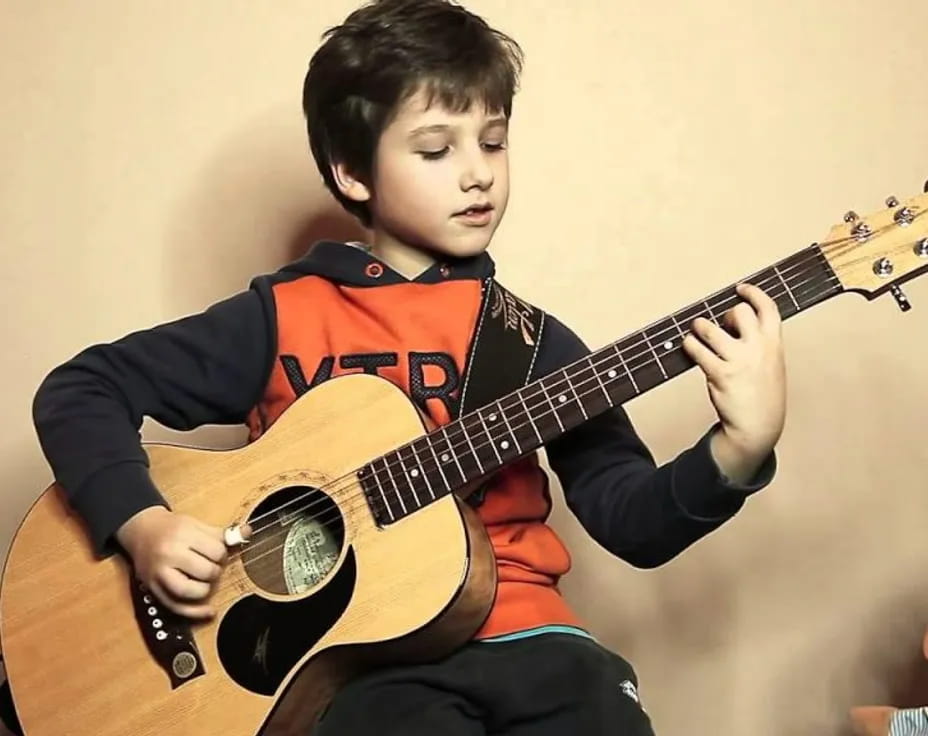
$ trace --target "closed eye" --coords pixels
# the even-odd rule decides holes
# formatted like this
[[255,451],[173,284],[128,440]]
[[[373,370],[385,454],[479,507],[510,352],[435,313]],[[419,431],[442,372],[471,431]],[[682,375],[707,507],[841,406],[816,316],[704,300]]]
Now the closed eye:
[[450,150],[448,146],[436,151],[419,151],[418,153],[426,160],[437,160],[443,157]]

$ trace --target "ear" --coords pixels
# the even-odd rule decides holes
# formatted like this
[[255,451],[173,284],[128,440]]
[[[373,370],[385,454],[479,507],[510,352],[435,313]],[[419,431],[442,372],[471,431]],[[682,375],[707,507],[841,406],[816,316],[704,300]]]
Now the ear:
[[358,202],[364,202],[371,200],[371,193],[369,187],[359,179],[354,176],[343,163],[332,163],[331,168],[334,179],[341,193],[348,198]]

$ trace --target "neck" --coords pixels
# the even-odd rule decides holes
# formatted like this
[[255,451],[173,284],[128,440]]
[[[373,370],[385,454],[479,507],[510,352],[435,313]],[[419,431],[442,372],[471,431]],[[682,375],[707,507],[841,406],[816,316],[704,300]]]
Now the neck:
[[425,271],[436,262],[434,256],[424,249],[403,242],[376,225],[373,229],[373,239],[371,247],[372,254],[395,271],[410,280],[415,278]]

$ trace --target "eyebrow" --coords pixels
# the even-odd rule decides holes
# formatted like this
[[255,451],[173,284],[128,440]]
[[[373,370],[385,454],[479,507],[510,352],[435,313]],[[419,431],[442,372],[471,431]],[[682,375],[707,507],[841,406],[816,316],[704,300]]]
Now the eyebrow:
[[[434,124],[432,125],[421,126],[409,132],[409,139],[421,134],[445,132],[454,127],[446,124]],[[508,119],[504,116],[500,116],[491,119],[483,126],[484,130],[491,128],[500,127],[508,128]]]

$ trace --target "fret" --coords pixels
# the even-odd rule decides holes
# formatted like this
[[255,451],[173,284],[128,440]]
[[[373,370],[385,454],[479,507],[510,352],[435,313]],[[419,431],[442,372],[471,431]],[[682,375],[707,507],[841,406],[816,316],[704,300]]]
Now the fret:
[[394,521],[396,517],[392,512],[384,490],[382,482],[373,462],[359,470],[358,477],[366,496],[373,515],[377,523],[385,523]]
[[[584,381],[577,370],[572,374],[568,373],[568,367],[559,371],[561,377],[558,381],[559,398],[559,405],[562,411],[566,414],[573,409],[579,410],[579,415],[574,414],[572,418],[568,415],[567,422],[568,426],[576,425],[582,421],[586,421],[589,417],[586,409],[577,390],[576,386],[580,384],[582,392]],[[573,400],[567,393],[572,394]]]
[[615,349],[621,363],[623,369],[628,376],[634,389],[637,394],[641,394],[641,390],[639,387],[622,354],[617,343]]
[[[496,410],[504,423],[511,439],[515,445],[518,456],[523,454],[522,446],[516,434],[513,430],[509,420],[506,415],[506,413],[503,409],[501,402],[496,402]],[[492,414],[491,416],[491,422],[492,420]]]
[[[395,475],[392,471],[387,462],[388,455],[381,459],[385,470],[395,494],[396,499],[398,500],[404,516],[408,512]],[[387,490],[389,491],[389,486]]]
[[477,412],[477,417],[479,418],[485,434],[488,438],[498,463],[502,464],[503,461],[500,455],[493,437],[491,437],[485,420],[481,412]]
[[[606,389],[600,374],[605,371],[606,363],[612,359],[610,354],[600,352],[593,356],[589,356],[582,362],[571,367],[572,373],[570,377],[571,388],[578,403],[584,421],[614,406],[615,400]],[[597,358],[596,362],[592,361],[593,357]]]
[[615,404],[611,396],[607,390],[601,378],[599,371],[593,363],[592,356],[588,356],[586,359],[590,366],[601,390],[609,407],[611,408],[615,406]]
[[463,430],[467,443],[474,455],[475,460],[480,469],[482,477],[488,473],[488,468],[492,469],[501,462],[496,450],[495,444],[492,437],[484,429],[479,412],[462,418],[459,423]]
[[650,330],[653,341],[668,379],[676,376],[692,367],[693,363],[682,347],[682,343],[685,336],[675,316],[671,315],[670,317],[657,323]]
[[[391,455],[396,458],[402,471],[402,476],[408,485],[412,495],[411,502],[415,500],[414,508],[423,506],[415,489],[414,480],[420,473],[416,470],[409,470],[404,463],[400,452],[395,452]],[[401,503],[404,514],[408,513],[404,502],[400,496]]]
[[784,294],[771,295],[771,296],[782,319],[784,319],[797,313],[794,304],[788,295]]
[[723,323],[723,318],[728,311],[738,304],[742,300],[732,286],[715,295],[713,298],[704,302],[709,306],[711,318],[718,326],[727,331],[729,330]]
[[443,464],[439,459],[438,453],[436,452],[435,443],[431,441],[430,434],[418,441],[414,444],[425,444],[435,463],[435,468],[438,472],[444,484],[446,492],[450,492],[455,486],[449,482],[448,478],[444,471]]
[[633,381],[637,391],[641,393],[650,389],[661,383],[665,380],[661,366],[655,364],[648,340],[639,332],[626,338],[617,344],[618,352],[626,368],[633,376]]
[[[794,283],[793,290],[802,309],[806,309],[840,292],[842,288],[830,266],[817,246],[813,246],[786,260],[794,262],[801,270],[802,274],[801,282]],[[803,287],[800,291],[799,286]]]
[[672,316],[656,323],[647,329],[649,339],[658,352],[661,356],[672,351],[678,344],[677,339],[680,333],[680,330]]
[[574,399],[581,413],[584,420],[585,421],[589,419],[589,416],[583,403],[583,402],[578,394],[574,385],[568,379],[568,386],[571,392],[573,393]]
[[692,330],[692,324],[695,319],[699,317],[708,317],[703,304],[694,304],[676,313],[675,320],[679,326],[683,328],[687,334]]
[[554,398],[557,413],[564,427],[568,429],[581,423],[586,417],[586,411],[574,389],[573,382],[580,379],[570,377],[565,368],[548,377],[553,384],[551,388],[557,390]]
[[524,409],[526,415],[532,428],[538,439],[539,444],[543,444],[544,440],[535,422],[531,411],[526,403],[523,395],[525,390],[520,390],[517,394],[517,396]]
[[544,380],[541,384],[541,390],[543,395],[550,407],[556,421],[561,431],[564,433],[565,429],[558,414],[553,400],[548,393]]
[[470,433],[466,431],[466,426],[462,434],[471,450],[472,456],[480,470],[480,474],[484,476],[485,471],[470,437]]
[[[495,410],[489,407],[485,407],[478,412],[483,428],[496,457],[497,463],[501,465],[521,454],[520,450],[513,451],[516,444],[514,436],[510,433],[503,432],[503,425],[500,421],[500,413],[497,406]],[[492,433],[488,421],[495,427]]]
[[671,315],[671,319],[674,329],[676,333],[679,338],[678,344],[682,350],[682,345],[685,338],[689,331],[684,330],[676,316],[678,315]]
[[448,431],[450,425],[446,425],[441,429],[441,433],[444,444],[441,448],[440,458],[447,469],[449,457],[453,462],[459,473],[462,485],[466,483],[470,477],[476,477],[475,473],[470,475],[465,472],[463,464],[458,454],[457,450],[452,443]]
[[660,359],[660,357],[650,337],[644,329],[640,334],[641,334],[646,342],[648,347],[653,355],[659,369],[665,380],[669,377],[666,370]]
[[[429,497],[426,502],[431,500],[435,500],[437,496],[432,486],[428,473],[415,452],[413,444],[405,447],[399,448],[396,452],[402,466],[407,473],[414,496],[420,507],[424,505],[416,491],[415,485],[419,479],[425,482],[425,489],[428,493]],[[404,459],[404,452],[407,454]]]
[[500,399],[496,405],[515,443],[520,454],[525,452],[543,442],[532,421],[521,395],[523,391],[532,389],[523,389]]
[[783,285],[787,293],[793,302],[796,308],[796,312],[801,311],[801,308],[799,304],[785,279],[777,266],[773,266],[773,270],[775,274]]
[[[383,468],[377,468],[377,460],[370,464],[384,507],[390,521],[393,521],[400,516],[399,510],[394,511],[394,507],[391,506],[390,499],[395,497],[398,501],[398,492],[395,485],[392,481],[392,475],[389,470],[385,457],[380,457],[379,461]],[[389,488],[392,484],[394,490],[390,493]],[[386,474],[386,482],[384,479],[383,474]]]

